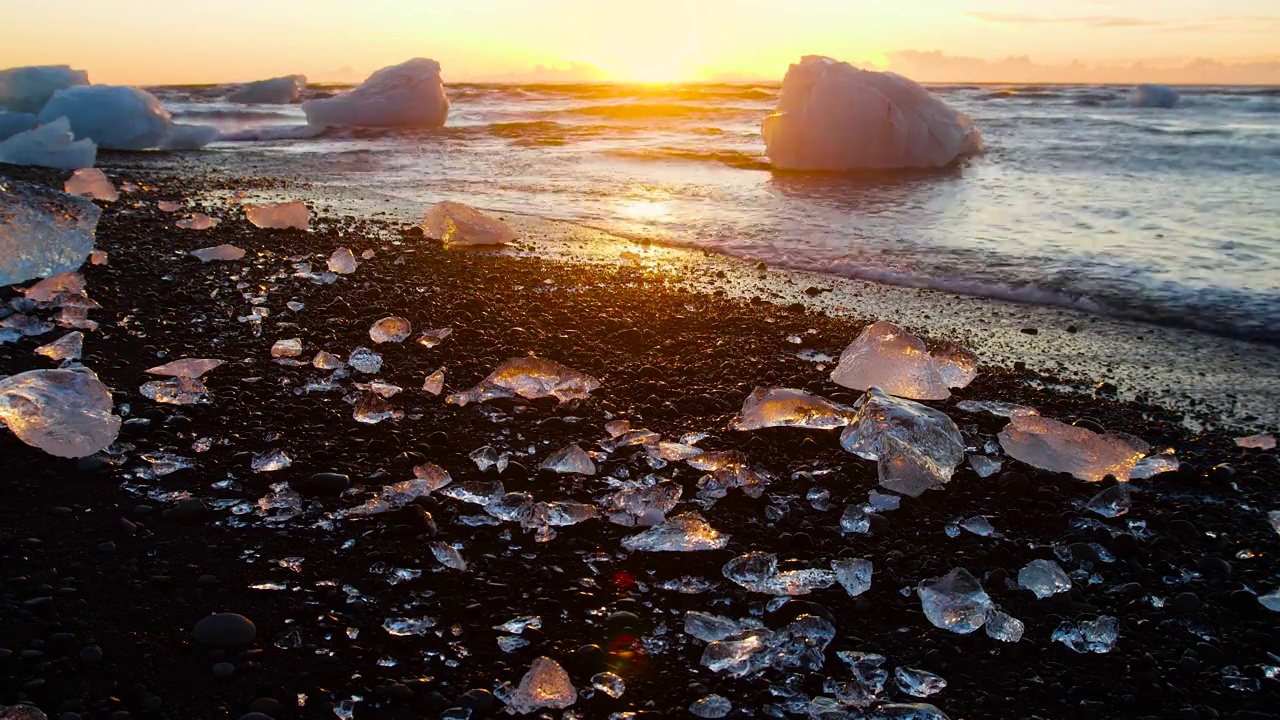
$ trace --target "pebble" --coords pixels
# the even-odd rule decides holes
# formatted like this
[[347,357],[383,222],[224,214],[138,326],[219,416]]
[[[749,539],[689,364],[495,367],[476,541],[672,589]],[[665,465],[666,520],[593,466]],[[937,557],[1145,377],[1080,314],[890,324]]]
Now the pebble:
[[232,613],[219,613],[204,618],[195,625],[193,632],[196,642],[205,645],[220,647],[243,645],[250,643],[255,639],[257,631],[255,625],[247,618],[241,615]]
[[251,715],[254,714],[261,716],[268,716],[276,714],[280,711],[281,705],[279,701],[271,697],[263,697],[255,700],[249,705],[248,709]]
[[235,666],[228,662],[221,662],[214,665],[212,669],[214,676],[220,678],[224,678],[229,677],[235,673]]
[[311,497],[334,497],[339,495],[350,487],[351,483],[348,475],[331,472],[323,472],[312,475],[303,482],[297,484],[297,491],[304,496]]
[[1223,576],[1231,574],[1232,570],[1231,564],[1227,561],[1220,558],[1206,557],[1199,560],[1196,566],[1199,571],[1205,574],[1210,575]]
[[103,651],[98,645],[87,645],[80,652],[80,659],[85,662],[90,663],[95,663],[100,662],[103,658]]
[[207,512],[207,508],[199,498],[185,498],[178,501],[174,508],[170,512],[170,517],[179,521],[193,521],[203,517]]
[[493,712],[496,707],[496,700],[492,693],[483,689],[472,689],[461,695],[457,700],[459,706],[470,709],[475,715],[487,715]]
[[1176,611],[1183,614],[1190,614],[1195,612],[1201,608],[1201,600],[1195,593],[1189,592],[1183,592],[1174,597],[1169,605]]

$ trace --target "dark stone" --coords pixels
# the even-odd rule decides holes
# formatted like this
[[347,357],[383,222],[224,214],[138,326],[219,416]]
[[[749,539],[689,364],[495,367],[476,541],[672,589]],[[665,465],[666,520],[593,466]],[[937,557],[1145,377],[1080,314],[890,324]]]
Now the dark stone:
[[207,514],[208,510],[203,501],[198,498],[185,498],[178,501],[174,508],[168,512],[172,519],[182,522],[192,522],[201,519]]
[[103,658],[103,651],[98,645],[88,645],[81,650],[80,655],[81,660],[88,663],[95,663],[100,662]]
[[295,487],[300,494],[307,497],[334,497],[339,495],[350,487],[350,477],[344,474],[328,472],[314,474],[304,480],[296,483]]
[[196,642],[205,645],[220,647],[247,645],[255,639],[257,631],[253,623],[247,618],[241,615],[232,613],[219,613],[204,618],[195,625],[193,632]]
[[1207,575],[1224,576],[1229,576],[1232,572],[1232,568],[1229,562],[1220,558],[1207,557],[1198,560],[1196,566],[1199,571]]
[[473,714],[478,715],[487,715],[491,713],[496,709],[497,703],[496,699],[491,692],[483,689],[472,689],[462,694],[457,701],[458,706],[471,709]]
[[235,666],[228,662],[221,662],[215,664],[212,669],[214,676],[220,678],[224,678],[229,677],[235,673]]
[[256,714],[269,716],[276,714],[280,711],[281,705],[279,701],[271,697],[263,697],[255,700],[247,707],[251,714]]
[[1201,600],[1197,595],[1191,592],[1183,592],[1173,598],[1170,603],[1170,607],[1177,612],[1183,614],[1190,614],[1195,612],[1201,608]]

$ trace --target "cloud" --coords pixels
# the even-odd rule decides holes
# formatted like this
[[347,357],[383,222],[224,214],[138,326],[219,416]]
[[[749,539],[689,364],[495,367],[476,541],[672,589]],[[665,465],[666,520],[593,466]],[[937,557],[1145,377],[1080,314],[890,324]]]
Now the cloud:
[[1061,64],[1038,64],[1026,56],[1012,56],[996,60],[948,55],[940,51],[907,50],[888,52],[890,70],[922,82],[1037,83],[1133,83],[1280,85],[1280,58],[1265,58],[1249,61],[1227,62],[1203,58],[1172,60],[1151,59],[1127,64],[1090,65],[1077,60]]
[[1159,21],[1134,17],[1116,16],[1047,16],[992,12],[971,11],[964,14],[970,17],[993,24],[1035,24],[1078,25],[1097,28],[1154,27],[1164,24]]

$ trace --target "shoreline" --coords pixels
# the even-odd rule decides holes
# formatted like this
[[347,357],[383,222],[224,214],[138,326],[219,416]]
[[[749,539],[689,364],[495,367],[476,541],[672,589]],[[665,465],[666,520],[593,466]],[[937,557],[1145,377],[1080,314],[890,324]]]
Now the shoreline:
[[[835,651],[866,651],[946,677],[947,690],[929,699],[953,718],[1198,717],[1273,719],[1280,681],[1259,677],[1256,693],[1227,688],[1225,668],[1256,675],[1280,645],[1273,617],[1248,590],[1272,591],[1277,540],[1265,512],[1277,508],[1276,453],[1237,449],[1230,432],[1188,430],[1179,412],[1102,393],[1058,393],[1054,379],[995,359],[1037,343],[1100,335],[1099,364],[1124,355],[1102,330],[1046,331],[1027,340],[1013,322],[978,348],[983,374],[940,407],[978,448],[1004,426],[1004,418],[959,412],[960,399],[1026,403],[1061,421],[1082,419],[1176,449],[1185,469],[1133,484],[1132,513],[1103,523],[1081,508],[1101,487],[1005,460],[1005,472],[983,480],[964,464],[948,485],[875,517],[867,534],[841,534],[840,511],[877,487],[876,467],[843,451],[831,432],[776,429],[747,433],[724,429],[754,386],[798,387],[850,404],[861,394],[836,387],[785,338],[802,336],[806,347],[843,349],[867,320],[819,314],[800,303],[809,282],[769,271],[759,285],[718,258],[679,257],[698,272],[657,272],[610,262],[572,264],[536,257],[539,243],[515,253],[448,252],[394,221],[323,210],[306,233],[255,229],[237,206],[210,202],[199,208],[224,219],[213,231],[181,231],[153,202],[241,189],[221,180],[112,170],[108,174],[157,186],[107,206],[97,234],[109,264],[83,268],[101,329],[86,336],[84,360],[131,410],[118,442],[134,447],[114,460],[62,461],[0,435],[0,568],[3,574],[0,704],[23,700],[84,717],[240,717],[252,710],[278,718],[334,717],[334,706],[354,698],[354,718],[422,718],[464,705],[478,718],[505,716],[490,693],[502,681],[518,682],[536,656],[554,657],[581,689],[604,669],[626,678],[625,695],[581,697],[573,708],[591,719],[622,711],[671,718],[711,691],[755,712],[779,699],[755,680],[732,680],[698,665],[704,645],[682,632],[689,610],[753,618],[776,630],[803,613],[829,618],[838,631],[822,669],[794,679],[792,691],[819,697],[826,677],[849,678]],[[470,525],[475,507],[436,495],[367,520],[337,517],[425,461],[441,465],[457,483],[497,480],[540,501],[596,502],[611,478],[657,475],[685,487],[681,511],[697,509],[732,540],[724,550],[670,555],[623,551],[619,543],[637,530],[598,520],[565,527],[546,544],[512,524]],[[551,476],[536,469],[547,454],[572,442],[592,449],[616,417],[670,437],[706,431],[705,450],[738,450],[775,479],[760,499],[739,492],[705,509],[693,503],[699,473],[675,463],[660,469],[627,448],[601,458],[597,477]],[[366,426],[352,420],[349,378],[338,393],[298,393],[320,371],[272,363],[269,349],[280,338],[301,337],[306,353],[370,346],[369,326],[389,314],[407,317],[415,329],[454,328],[441,346],[381,345],[384,380],[405,388],[389,402],[406,417]],[[777,553],[789,567],[823,567],[833,559],[870,558],[876,567],[871,590],[855,598],[835,586],[776,607],[722,578],[723,564],[749,550]],[[1001,608],[1027,624],[1020,644],[946,632],[926,623],[912,588],[959,565],[975,573]],[[444,405],[444,395],[471,387],[504,360],[532,352],[598,377],[603,386],[584,401]],[[182,407],[152,403],[137,392],[146,368],[183,356],[227,359],[206,377],[212,403]],[[876,288],[876,299],[851,294],[844,312],[886,307],[948,339],[975,338],[984,314],[968,315]],[[1110,654],[1078,654],[1049,639],[1055,627],[1103,615],[1120,619],[1120,641]],[[1030,559],[1057,559],[1075,578],[1072,591],[1041,601],[1009,584]],[[254,641],[211,649],[192,640],[192,626],[211,612],[244,613],[257,627]],[[294,262],[322,263],[337,246],[375,253],[352,274],[325,285],[292,276]],[[305,489],[297,519],[270,523],[252,508],[279,481]],[[50,365],[29,352],[51,338],[27,338],[0,353],[0,375]],[[528,646],[500,651],[493,626],[534,614],[543,625],[520,634]],[[151,481],[142,454],[175,451],[195,465]],[[514,453],[506,473],[481,472],[468,455],[488,444]],[[185,253],[224,242],[250,251],[243,261],[202,264]],[[442,569],[426,547],[436,539],[460,546],[468,571]],[[352,488],[337,497],[306,490],[314,473],[347,474]],[[267,474],[250,471],[251,459],[274,448],[287,451],[293,465]],[[383,629],[392,617],[433,618],[423,635],[396,636]],[[949,524],[988,516],[999,536],[947,533]],[[703,577],[711,589],[690,595],[660,588],[685,576]],[[445,394],[434,398],[419,390],[425,375],[446,366]],[[326,206],[325,194],[295,186],[264,189]],[[253,307],[270,309],[259,334],[239,319]],[[764,682],[779,685],[787,675],[770,670]],[[889,683],[885,698],[911,701]]]

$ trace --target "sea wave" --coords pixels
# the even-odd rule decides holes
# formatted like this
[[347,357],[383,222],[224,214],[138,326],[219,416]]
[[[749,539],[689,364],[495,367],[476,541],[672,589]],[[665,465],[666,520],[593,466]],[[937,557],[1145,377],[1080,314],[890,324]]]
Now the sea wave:
[[760,156],[733,150],[698,150],[668,147],[661,148],[627,149],[606,151],[606,155],[628,159],[646,161],[667,161],[672,160],[697,162],[716,163],[739,169],[769,171],[772,167],[768,160]]

